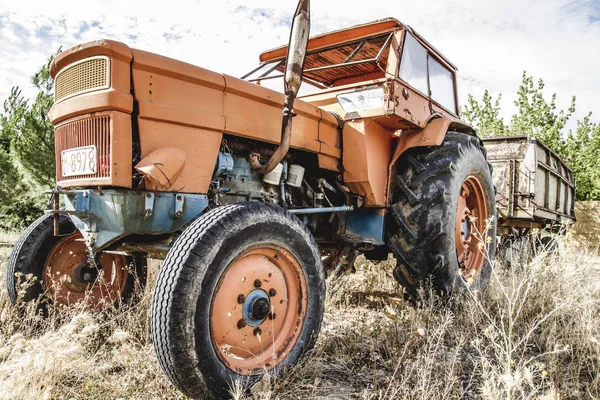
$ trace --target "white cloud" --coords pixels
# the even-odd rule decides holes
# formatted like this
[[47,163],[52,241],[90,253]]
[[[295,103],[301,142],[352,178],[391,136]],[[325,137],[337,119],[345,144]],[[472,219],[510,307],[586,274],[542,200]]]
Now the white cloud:
[[[497,0],[483,2],[478,0],[444,0],[388,2],[344,1],[312,1],[312,32],[318,33],[389,16],[395,17],[410,25],[424,36],[458,66],[461,78],[459,88],[463,105],[469,92],[479,97],[486,87],[494,94],[503,93],[504,114],[512,114],[511,106],[524,69],[532,76],[545,79],[547,95],[557,92],[559,108],[567,108],[571,95],[577,95],[577,118],[595,110],[594,120],[600,120],[596,93],[600,92],[600,76],[597,72],[600,58],[600,7],[595,0],[564,1],[552,0],[539,1]],[[4,100],[14,84],[20,86],[26,95],[34,97],[35,91],[28,79],[55,49],[103,37],[119,40],[131,46],[169,56],[217,71],[239,76],[256,65],[260,51],[286,43],[288,36],[288,22],[295,8],[296,0],[212,1],[140,1],[90,0],[86,1],[58,0],[51,3],[24,0],[0,4],[0,101]]]

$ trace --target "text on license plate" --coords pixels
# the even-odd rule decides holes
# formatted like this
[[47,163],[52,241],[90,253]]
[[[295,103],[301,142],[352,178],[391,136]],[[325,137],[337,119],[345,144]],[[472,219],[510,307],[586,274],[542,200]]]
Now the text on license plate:
[[62,176],[65,177],[81,175],[94,174],[97,172],[97,163],[96,146],[90,146],[80,147],[62,151],[61,155],[62,167]]

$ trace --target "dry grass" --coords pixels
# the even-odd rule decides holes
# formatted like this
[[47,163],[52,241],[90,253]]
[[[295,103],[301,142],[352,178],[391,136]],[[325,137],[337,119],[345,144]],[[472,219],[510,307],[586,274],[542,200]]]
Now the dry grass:
[[[600,398],[600,258],[563,248],[559,258],[538,255],[531,263],[507,268],[498,264],[487,291],[469,294],[451,303],[433,301],[416,310],[398,300],[403,296],[391,277],[394,260],[371,264],[361,257],[356,262],[357,273],[342,277],[328,297],[322,333],[313,353],[283,377],[265,379],[253,389],[255,399],[323,398],[332,399],[455,399],[537,398],[541,399]],[[45,321],[29,311],[23,321],[9,304],[4,284],[5,276],[0,276],[0,398],[13,399],[36,398],[76,399],[139,398],[183,398],[161,373],[149,339],[149,315],[150,289],[145,292],[136,306],[93,315],[78,310],[60,311]],[[0,247],[0,263],[4,274],[8,249]]]

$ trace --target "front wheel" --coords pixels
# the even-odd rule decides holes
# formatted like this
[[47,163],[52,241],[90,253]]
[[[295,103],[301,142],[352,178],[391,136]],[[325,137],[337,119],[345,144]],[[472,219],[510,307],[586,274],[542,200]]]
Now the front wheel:
[[38,219],[24,231],[15,245],[8,262],[7,285],[10,300],[14,305],[18,302],[40,301],[40,305],[45,308],[47,303],[67,306],[79,303],[92,310],[100,310],[116,303],[130,299],[135,287],[136,279],[142,286],[145,282],[145,259],[138,257],[129,257],[105,253],[100,253],[98,266],[90,267],[87,247],[82,236],[67,216],[60,216],[59,221],[61,236],[54,236],[53,216],[43,216]]
[[325,294],[325,278],[319,250],[310,233],[299,219],[280,208],[262,203],[242,203],[217,208],[205,214],[186,229],[170,251],[159,274],[152,305],[152,334],[155,350],[162,369],[180,390],[193,398],[206,398],[206,389],[219,397],[226,397],[229,391],[236,383],[247,389],[267,371],[271,374],[277,374],[290,367],[313,345],[321,326]]
[[494,257],[496,238],[496,221],[495,194],[490,166],[486,160],[485,151],[477,137],[455,132],[448,132],[442,146],[413,148],[405,153],[398,162],[394,203],[389,211],[391,229],[388,238],[388,245],[396,255],[398,263],[393,275],[405,288],[410,298],[418,299],[419,291],[429,281],[438,293],[443,294],[483,286],[489,278]]

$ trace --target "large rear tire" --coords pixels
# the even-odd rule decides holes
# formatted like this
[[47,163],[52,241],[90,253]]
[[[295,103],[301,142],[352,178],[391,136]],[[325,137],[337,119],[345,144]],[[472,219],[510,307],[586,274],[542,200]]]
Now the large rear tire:
[[325,291],[325,278],[319,250],[311,234],[298,218],[275,206],[255,202],[223,206],[206,213],[187,228],[169,252],[159,274],[152,304],[152,336],[157,357],[164,372],[181,391],[194,398],[205,398],[210,391],[218,397],[227,397],[229,389],[238,384],[246,391],[267,371],[271,374],[277,374],[290,367],[313,345],[320,329],[324,307]]
[[491,272],[496,240],[496,222],[495,193],[490,166],[486,160],[485,150],[477,137],[455,132],[448,132],[442,146],[413,148],[404,153],[397,165],[397,187],[393,195],[394,203],[389,210],[388,244],[398,261],[393,275],[405,289],[408,297],[418,301],[421,288],[427,288],[426,283],[430,283],[438,294],[447,295],[454,291],[482,287],[488,280]]
[[83,302],[88,309],[99,310],[130,299],[136,286],[136,279],[141,286],[145,285],[146,268],[145,259],[140,257],[128,257],[102,253],[99,258],[100,269],[89,267],[87,248],[81,235],[67,216],[60,216],[59,221],[61,236],[54,236],[53,216],[45,215],[33,222],[22,234],[15,245],[8,262],[7,281],[8,294],[12,303],[22,302],[39,301],[41,308],[46,308],[48,303],[70,305]]

